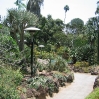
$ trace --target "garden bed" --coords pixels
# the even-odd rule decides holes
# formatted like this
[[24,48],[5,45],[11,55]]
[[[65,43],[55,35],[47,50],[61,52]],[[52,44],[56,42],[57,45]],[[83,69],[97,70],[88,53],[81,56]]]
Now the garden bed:
[[61,73],[57,71],[48,72],[46,71],[41,71],[43,72],[39,72],[39,76],[37,76],[33,78],[29,77],[31,76],[26,76],[23,78],[23,82],[22,83],[18,88],[19,91],[21,96],[21,99],[28,99],[28,98],[30,99],[34,97],[34,99],[46,99],[46,96],[48,96],[52,97],[53,95],[53,93],[58,93],[61,86],[62,87],[63,87],[67,85],[67,83],[71,83],[73,81],[74,77],[73,73],[69,73],[67,74],[65,73]]
[[91,73],[91,75],[99,75],[99,66],[98,65],[88,66],[90,65],[86,62],[76,62],[76,64],[69,64],[70,69],[74,71],[74,72],[85,73]]

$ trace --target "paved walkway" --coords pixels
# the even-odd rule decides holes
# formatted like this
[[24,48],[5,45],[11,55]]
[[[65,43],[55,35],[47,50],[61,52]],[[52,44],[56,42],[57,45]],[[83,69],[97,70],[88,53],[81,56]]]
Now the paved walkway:
[[75,73],[74,75],[75,77],[74,82],[64,88],[61,88],[59,93],[53,95],[55,96],[51,97],[53,98],[47,97],[47,99],[85,99],[86,96],[91,92],[92,92],[93,88],[93,86],[96,76],[93,76],[89,74],[79,73]]

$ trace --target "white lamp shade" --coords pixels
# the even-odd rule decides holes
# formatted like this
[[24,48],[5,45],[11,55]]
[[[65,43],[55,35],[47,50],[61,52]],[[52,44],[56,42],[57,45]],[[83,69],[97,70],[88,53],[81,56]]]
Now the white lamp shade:
[[39,45],[39,47],[44,47],[44,45]]
[[39,31],[41,29],[34,27],[30,27],[23,29],[26,31],[32,31],[30,32],[35,31]]

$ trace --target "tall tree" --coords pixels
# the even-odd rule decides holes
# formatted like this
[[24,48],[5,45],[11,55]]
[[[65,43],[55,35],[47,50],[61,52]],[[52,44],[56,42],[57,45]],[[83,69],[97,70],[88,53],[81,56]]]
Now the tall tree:
[[32,12],[38,16],[40,16],[40,11],[41,13],[40,9],[43,4],[44,0],[29,0],[27,6],[27,10],[31,12]]
[[66,12],[69,10],[69,6],[67,5],[64,6],[65,14],[64,23],[65,25],[66,16]]
[[70,25],[71,23],[71,26],[73,30],[72,31],[77,34],[81,33],[83,29],[84,25],[83,19],[82,21],[80,18],[74,18],[76,19],[72,19]]
[[97,1],[97,8],[95,14],[98,15],[97,18],[97,28],[98,32],[97,30],[98,34],[98,38],[97,36],[98,40],[98,50],[97,57],[98,55],[97,60],[99,64],[99,23],[98,25],[99,21],[99,1]]
[[53,37],[54,34],[58,32],[58,33],[61,32],[63,33],[63,31],[62,31],[64,27],[62,26],[64,25],[62,20],[58,19],[54,20],[51,15],[48,15],[46,19],[46,17],[42,17],[42,15],[39,20],[39,24],[38,26],[41,30],[42,31],[37,31],[41,33],[37,33],[36,36],[37,37],[39,42],[47,44],[47,42],[51,42],[54,43],[55,39],[55,37]]
[[16,40],[16,41],[19,46],[20,51],[24,50],[24,28],[26,28],[26,26],[33,26],[37,25],[38,18],[37,17],[37,16],[32,13],[26,11],[13,9],[9,9],[8,11],[8,15],[4,22],[4,24],[8,26],[10,29],[10,34],[12,38]]
[[95,41],[97,37],[96,38],[96,34],[95,31],[96,33],[95,29],[96,25],[96,21],[97,21],[95,17],[93,17],[89,19],[86,24],[87,28],[86,27],[87,31],[88,35],[87,33],[88,39],[88,43],[89,43],[91,48],[95,48]]

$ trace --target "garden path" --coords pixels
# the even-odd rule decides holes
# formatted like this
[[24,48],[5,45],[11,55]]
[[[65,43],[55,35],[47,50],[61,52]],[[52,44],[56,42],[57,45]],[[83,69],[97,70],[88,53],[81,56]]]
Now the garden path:
[[74,79],[73,83],[72,83],[64,88],[65,87],[61,88],[60,89],[59,93],[56,94],[56,92],[52,98],[48,96],[46,99],[85,99],[85,98],[88,94],[92,92],[93,88],[93,86],[95,79],[97,76],[89,75],[91,74],[79,73],[74,73],[74,75],[75,79]]

